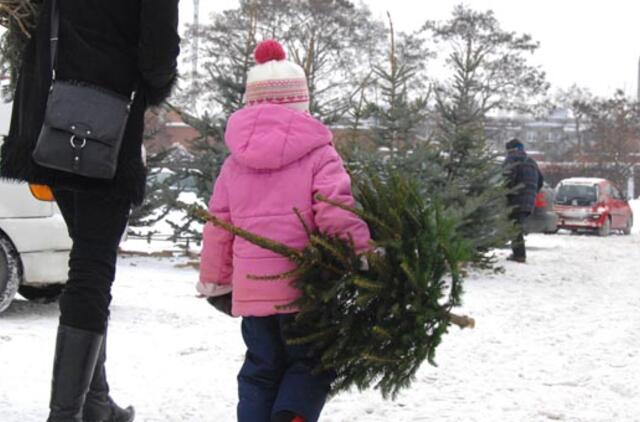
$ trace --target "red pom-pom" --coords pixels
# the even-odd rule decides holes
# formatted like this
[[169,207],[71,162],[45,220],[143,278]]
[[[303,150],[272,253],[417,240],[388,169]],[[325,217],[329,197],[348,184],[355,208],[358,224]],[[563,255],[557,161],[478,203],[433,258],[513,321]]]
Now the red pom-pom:
[[257,45],[254,55],[255,59],[258,64],[262,64],[273,60],[280,61],[286,59],[286,54],[281,44],[275,40],[271,39],[262,42]]

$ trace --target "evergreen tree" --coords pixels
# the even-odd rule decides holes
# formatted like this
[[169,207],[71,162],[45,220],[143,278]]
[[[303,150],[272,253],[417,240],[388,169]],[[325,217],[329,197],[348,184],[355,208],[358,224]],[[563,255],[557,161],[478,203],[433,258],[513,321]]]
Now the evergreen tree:
[[466,98],[460,100],[473,103],[473,114],[482,118],[492,111],[529,111],[548,89],[548,84],[545,79],[545,73],[539,68],[528,63],[528,57],[534,53],[540,45],[527,34],[520,34],[503,30],[492,11],[479,12],[460,5],[454,8],[451,18],[445,22],[428,21],[423,27],[447,55],[446,62],[453,74],[453,78],[439,86],[440,91],[452,98],[462,91],[458,84],[466,83]]
[[389,15],[389,40],[385,55],[380,56],[386,60],[374,66],[371,86],[363,90],[361,96],[363,100],[355,104],[351,115],[355,116],[351,129],[354,134],[365,134],[351,137],[355,141],[341,146],[341,151],[346,158],[347,166],[351,172],[384,170],[389,165],[401,170],[406,175],[420,181],[420,189],[427,198],[436,191],[436,182],[442,173],[437,158],[438,150],[431,142],[431,135],[428,124],[432,113],[429,103],[431,91],[427,83],[425,72],[427,60],[434,55],[426,48],[420,33],[410,34],[402,33],[396,34],[392,20]]
[[170,180],[173,189],[179,191],[176,199],[171,205],[171,210],[181,210],[184,215],[180,222],[168,221],[173,230],[173,238],[188,237],[197,240],[201,239],[202,234],[201,225],[188,211],[193,204],[183,202],[179,196],[186,189],[195,195],[197,203],[207,204],[213,191],[213,185],[216,178],[228,153],[223,141],[224,128],[225,122],[218,116],[212,116],[206,113],[199,118],[179,108],[170,106],[173,111],[178,113],[185,122],[197,130],[199,136],[189,142],[188,149],[182,148],[180,154],[174,154],[171,158],[170,162],[162,165],[172,171],[174,175]]
[[[458,234],[456,217],[446,211],[436,198],[427,199],[421,194],[420,183],[388,166],[373,173],[361,173],[353,179],[354,193],[362,209],[347,209],[359,215],[370,225],[376,251],[365,253],[369,265],[363,266],[362,256],[357,253],[352,242],[343,236],[311,232],[307,226],[310,243],[303,251],[254,235],[215,218],[202,209],[196,213],[203,218],[257,245],[287,257],[297,265],[297,270],[287,274],[256,274],[254,278],[266,281],[293,277],[303,296],[289,306],[300,310],[287,336],[289,344],[309,344],[322,358],[317,370],[335,370],[337,375],[331,394],[355,387],[362,389],[373,387],[379,389],[385,397],[396,395],[401,389],[409,387],[424,360],[435,365],[435,352],[450,324],[468,327],[474,324],[472,319],[451,314],[451,309],[461,304],[463,278],[461,268],[471,255],[468,245]],[[346,208],[340,204],[318,197],[334,206]]]
[[14,93],[18,74],[20,69],[23,52],[30,37],[30,32],[34,29],[39,11],[44,0],[0,0],[0,25],[8,29],[0,39],[0,70],[2,74],[9,76],[11,82],[2,94],[5,96],[11,97]]
[[511,225],[507,219],[508,212],[502,180],[502,169],[495,154],[490,149],[485,138],[484,124],[487,114],[495,110],[524,110],[531,106],[531,99],[547,90],[543,72],[527,63],[526,55],[535,51],[538,46],[529,35],[520,35],[502,30],[492,12],[477,12],[462,6],[456,6],[450,20],[443,23],[427,22],[424,28],[430,32],[436,41],[448,49],[447,63],[453,74],[450,80],[436,86],[437,131],[434,138],[441,151],[438,158],[444,171],[443,189],[445,202],[466,222],[460,229],[465,237],[471,241],[477,251],[476,262],[489,265],[492,258],[484,254],[492,248],[501,245],[510,237]]
[[388,66],[374,66],[374,75],[376,79],[376,86],[379,90],[380,97],[377,102],[370,104],[370,113],[375,125],[373,131],[375,143],[386,152],[392,155],[405,155],[417,147],[418,142],[425,141],[424,130],[426,120],[428,113],[428,105],[429,93],[422,95],[415,92],[421,92],[425,89],[423,76],[424,64],[430,55],[420,37],[413,35],[401,34],[398,41],[391,18],[389,15],[389,40]]
[[136,234],[136,229],[143,227],[151,227],[156,223],[164,219],[177,205],[178,196],[180,192],[179,188],[180,176],[175,170],[171,169],[171,163],[174,163],[175,150],[169,149],[149,156],[147,160],[148,172],[145,201],[140,206],[133,208],[129,222],[131,228],[130,233]]

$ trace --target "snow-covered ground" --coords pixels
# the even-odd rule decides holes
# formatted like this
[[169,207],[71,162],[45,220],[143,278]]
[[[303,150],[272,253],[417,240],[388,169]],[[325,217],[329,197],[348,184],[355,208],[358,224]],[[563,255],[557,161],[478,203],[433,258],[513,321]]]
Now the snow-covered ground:
[[[354,392],[337,396],[325,407],[322,422],[428,421],[433,422],[640,421],[640,234],[602,238],[584,235],[535,235],[528,237],[529,261],[527,265],[505,263],[506,274],[475,273],[466,283],[465,307],[459,311],[477,318],[477,329],[462,331],[452,328],[438,352],[439,367],[423,366],[412,388],[401,394],[395,402],[382,400],[377,392]],[[223,316],[194,295],[195,270],[175,267],[184,259],[130,257],[121,259],[114,290],[108,365],[114,398],[121,404],[135,404],[139,421],[231,422],[235,420],[236,373],[242,363],[244,350],[239,331],[239,321]],[[0,422],[42,422],[46,417],[57,314],[57,305],[36,305],[18,299],[0,318]]]

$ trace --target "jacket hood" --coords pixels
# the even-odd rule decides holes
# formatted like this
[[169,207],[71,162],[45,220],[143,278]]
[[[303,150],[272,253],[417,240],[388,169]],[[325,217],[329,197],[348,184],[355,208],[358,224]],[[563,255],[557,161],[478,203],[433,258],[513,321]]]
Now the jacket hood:
[[265,170],[275,170],[286,166],[300,159],[319,147],[330,144],[332,140],[332,134],[326,126],[316,119],[305,113],[282,106],[270,104],[245,107],[234,113],[229,119],[225,135],[225,141],[234,160],[241,164],[254,169]]

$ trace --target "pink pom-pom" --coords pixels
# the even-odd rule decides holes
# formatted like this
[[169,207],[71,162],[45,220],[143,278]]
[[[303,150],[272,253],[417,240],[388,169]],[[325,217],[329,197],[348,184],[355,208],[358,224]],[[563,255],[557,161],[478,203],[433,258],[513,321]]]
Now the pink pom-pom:
[[286,54],[281,44],[275,40],[271,39],[262,42],[257,45],[254,55],[255,59],[258,64],[262,64],[274,60],[281,61],[286,59]]

